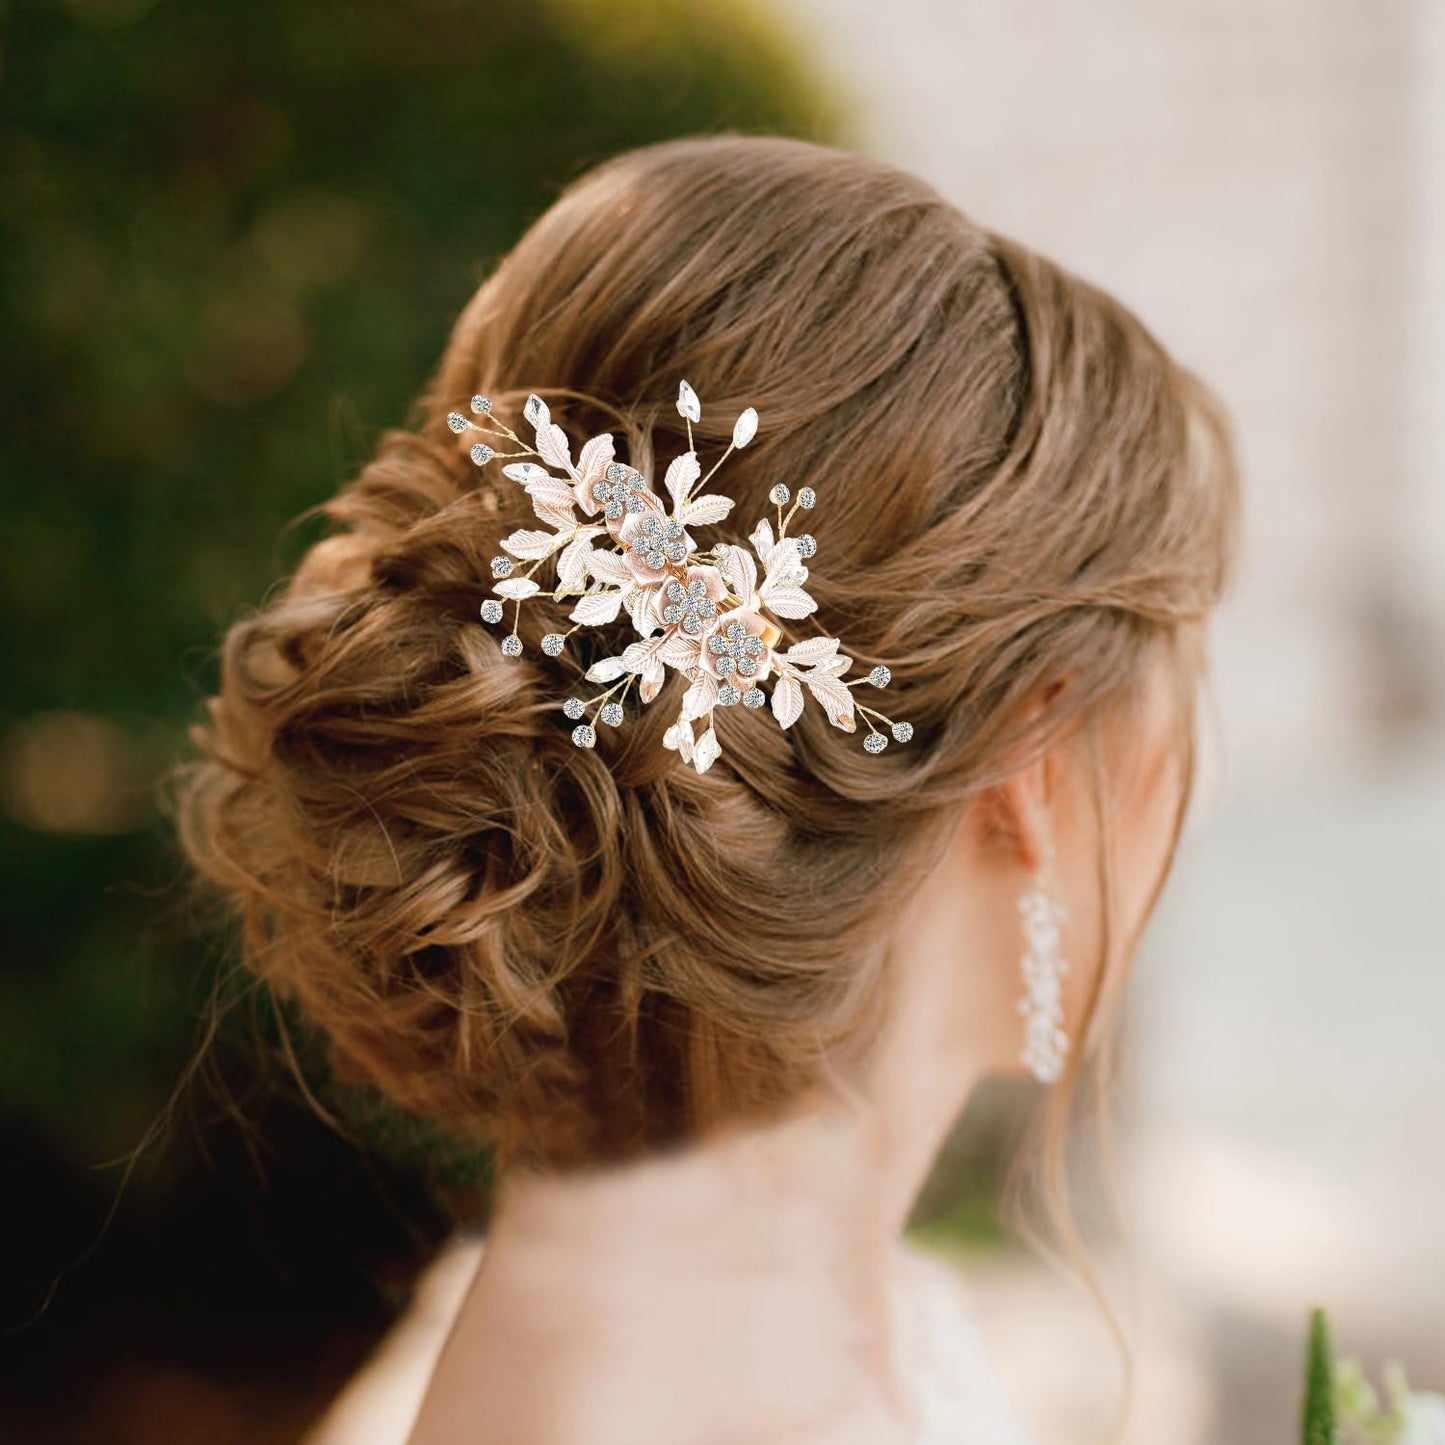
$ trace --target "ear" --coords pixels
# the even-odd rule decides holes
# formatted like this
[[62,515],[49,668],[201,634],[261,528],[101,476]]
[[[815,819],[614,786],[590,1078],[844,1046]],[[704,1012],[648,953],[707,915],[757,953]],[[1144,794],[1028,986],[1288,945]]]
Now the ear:
[[[1037,872],[1053,852],[1054,807],[1060,762],[1057,744],[994,786],[981,801],[980,818],[991,846],[1008,850],[1017,866],[1027,873]],[[1025,736],[1066,685],[1062,680],[1052,683],[1020,710],[1019,730]]]

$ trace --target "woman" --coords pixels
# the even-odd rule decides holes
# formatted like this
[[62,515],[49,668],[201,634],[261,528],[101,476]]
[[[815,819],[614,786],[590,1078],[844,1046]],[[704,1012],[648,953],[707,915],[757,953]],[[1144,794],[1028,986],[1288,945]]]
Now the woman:
[[[191,856],[237,903],[252,967],[326,1035],[337,1072],[496,1150],[501,1179],[480,1268],[468,1270],[434,1370],[425,1344],[396,1427],[343,1399],[344,1437],[494,1445],[506,1442],[1008,1442],[1024,1438],[958,1308],[952,1282],[899,1243],[913,1198],[972,1089],[985,1075],[1033,1069],[1063,1105],[1102,1041],[1139,934],[1170,863],[1189,788],[1203,628],[1226,579],[1238,497],[1218,406],[1119,303],[965,218],[918,180],[874,162],[789,140],[724,138],[671,143],[622,156],[581,179],[532,227],[465,308],[416,415],[326,507],[336,531],[313,548],[282,595],[231,631],[184,818]],[[666,458],[721,450],[748,405],[761,420],[715,484],[735,508],[660,578],[730,555],[779,486],[817,496],[793,569],[817,609],[754,627],[775,694],[800,639],[839,636],[857,674],[891,668],[889,707],[913,732],[870,712],[810,706],[791,725],[709,694],[715,765],[679,757],[678,707],[709,655],[616,727],[575,724],[579,675],[639,638],[680,635],[680,622],[626,616],[566,632],[575,598],[530,597],[504,637],[477,613],[511,565],[497,545],[542,512],[490,454],[560,421],[564,448],[606,432],[618,482],[661,493]],[[580,483],[574,501],[624,562],[636,549]],[[699,646],[742,604],[720,591]]]

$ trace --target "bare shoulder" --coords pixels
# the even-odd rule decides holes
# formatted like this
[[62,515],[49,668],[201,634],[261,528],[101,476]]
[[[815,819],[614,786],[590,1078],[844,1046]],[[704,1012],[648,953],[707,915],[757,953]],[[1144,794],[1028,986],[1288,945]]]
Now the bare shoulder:
[[480,1237],[460,1236],[448,1243],[422,1276],[409,1308],[391,1329],[366,1364],[354,1375],[310,1434],[304,1445],[404,1445],[414,1422],[436,1362],[479,1263],[483,1247]]

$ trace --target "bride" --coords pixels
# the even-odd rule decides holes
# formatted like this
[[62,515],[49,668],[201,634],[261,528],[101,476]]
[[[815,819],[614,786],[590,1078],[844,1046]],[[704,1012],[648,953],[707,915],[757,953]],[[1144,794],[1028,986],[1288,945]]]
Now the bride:
[[[496,1152],[499,1182],[483,1248],[459,1247],[454,1272],[339,1399],[317,1440],[420,1445],[929,1445],[1026,1439],[982,1356],[953,1274],[900,1242],[913,1200],[969,1094],[986,1075],[1031,1070],[1062,1109],[1108,1032],[1135,945],[1170,864],[1188,794],[1204,627],[1228,573],[1238,488],[1218,404],[1118,302],[962,215],[921,182],[882,164],[795,141],[719,136],[634,151],[582,177],[533,225],[465,307],[409,428],[393,431],[326,509],[334,525],[279,596],[231,630],[181,819],[194,864],[235,902],[251,967],[327,1038],[335,1072]],[[693,479],[738,440],[710,490],[733,500],[695,508]]]

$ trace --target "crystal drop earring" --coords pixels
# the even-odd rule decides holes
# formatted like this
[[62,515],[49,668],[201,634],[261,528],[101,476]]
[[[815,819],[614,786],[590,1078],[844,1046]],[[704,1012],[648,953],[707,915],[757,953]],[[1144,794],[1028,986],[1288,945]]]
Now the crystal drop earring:
[[1069,1040],[1063,1025],[1062,977],[1068,966],[1061,953],[1060,925],[1066,914],[1049,889],[1046,870],[1042,870],[1032,885],[1020,897],[1019,904],[1026,947],[1021,959],[1024,993],[1017,1007],[1024,1020],[1024,1043],[1020,1058],[1040,1082],[1053,1083],[1061,1076]]

